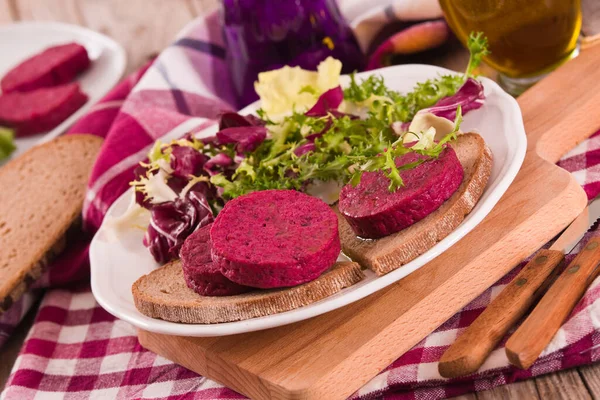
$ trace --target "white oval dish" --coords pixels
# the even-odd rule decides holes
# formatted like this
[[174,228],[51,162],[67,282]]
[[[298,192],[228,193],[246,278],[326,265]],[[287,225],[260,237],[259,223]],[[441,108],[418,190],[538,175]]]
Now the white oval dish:
[[89,98],[87,102],[64,121],[51,131],[20,138],[15,138],[16,149],[11,158],[16,157],[34,145],[48,141],[62,134],[93,105],[98,101],[116,84],[122,76],[126,66],[126,57],[124,49],[112,39],[95,31],[78,26],[54,22],[20,22],[0,27],[0,50],[3,56],[0,60],[0,77],[22,61],[51,46],[72,42],[77,42],[85,47],[91,60],[90,68],[85,71],[76,78],[82,90]]
[[[371,294],[401,279],[424,265],[452,246],[484,219],[507,189],[519,170],[526,152],[526,136],[518,103],[494,82],[486,78],[481,78],[485,88],[486,101],[483,107],[465,115],[462,131],[477,131],[482,135],[493,153],[494,161],[491,176],[482,197],[473,210],[456,230],[425,253],[402,267],[384,276],[378,277],[371,271],[366,271],[366,278],[357,284],[334,295],[313,304],[283,313],[242,321],[217,324],[188,324],[176,323],[150,318],[138,312],[133,301],[131,286],[134,281],[158,266],[142,243],[143,231],[134,228],[120,235],[118,241],[108,234],[104,225],[93,238],[90,250],[92,290],[99,304],[112,314],[142,329],[158,333],[186,336],[222,336],[265,329],[292,323],[313,317],[347,305]],[[442,68],[424,65],[402,65],[358,74],[358,77],[366,77],[372,74],[381,74],[389,88],[403,92],[409,91],[417,82],[453,72]],[[126,210],[132,193],[128,191],[115,202],[108,212],[109,216],[119,216]],[[255,103],[243,109],[242,113],[254,112],[259,106]],[[209,128],[207,134],[214,134],[215,130]],[[342,85],[348,82],[347,77],[343,77]]]

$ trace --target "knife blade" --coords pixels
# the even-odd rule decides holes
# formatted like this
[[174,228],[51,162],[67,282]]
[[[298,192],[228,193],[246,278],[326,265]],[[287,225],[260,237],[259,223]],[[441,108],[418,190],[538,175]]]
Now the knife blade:
[[[491,352],[508,331],[525,313],[546,290],[556,275],[557,266],[561,263],[565,255],[573,249],[600,216],[600,196],[594,199],[582,213],[575,218],[548,249],[542,249],[537,252],[520,272],[487,307],[481,315],[470,325],[444,353],[438,365],[439,372],[443,377],[452,378],[469,374],[477,371]],[[525,348],[530,344],[522,343]],[[538,340],[533,336],[532,341]]]
[[[522,369],[528,369],[535,361],[547,346],[592,282],[598,275],[600,271],[600,237],[594,237],[587,242],[576,257],[565,269],[552,285],[528,317],[509,339],[506,345],[506,353],[510,363]],[[570,232],[566,231],[552,246],[556,245],[556,249],[572,249],[577,243],[572,241],[576,240],[581,230],[585,228],[584,220],[591,228],[600,216],[600,202],[597,197],[576,220],[580,225]]]
[[575,220],[565,229],[551,246],[549,249],[561,251],[563,254],[567,254],[577,245],[584,235],[594,224],[600,217],[600,196],[596,196]]

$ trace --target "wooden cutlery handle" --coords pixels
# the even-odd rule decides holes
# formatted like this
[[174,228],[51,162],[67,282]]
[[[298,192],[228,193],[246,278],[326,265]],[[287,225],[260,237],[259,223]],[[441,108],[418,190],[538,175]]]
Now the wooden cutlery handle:
[[561,251],[541,249],[528,263],[513,280],[488,306],[480,316],[459,336],[453,345],[448,348],[441,358],[438,368],[441,375],[448,378],[452,378],[472,373],[478,370],[490,353],[507,332],[531,306],[536,299],[540,296],[548,285],[558,264],[563,260],[564,256]]
[[525,370],[530,367],[546,347],[593,280],[597,275],[598,266],[600,262],[600,238],[592,238],[584,248],[557,279],[529,316],[510,338],[506,345],[506,353],[510,363]]

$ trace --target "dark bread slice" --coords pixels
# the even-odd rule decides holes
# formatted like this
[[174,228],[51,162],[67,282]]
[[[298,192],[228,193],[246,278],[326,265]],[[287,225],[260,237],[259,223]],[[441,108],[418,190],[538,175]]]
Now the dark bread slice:
[[31,284],[39,278],[50,259],[64,248],[66,232],[79,221],[89,175],[102,143],[102,139],[91,135],[68,135],[35,147],[0,168],[0,314],[8,309],[27,289]]
[[491,173],[492,161],[492,153],[481,136],[475,133],[466,133],[458,136],[457,140],[451,144],[464,170],[463,182],[455,193],[435,211],[420,221],[401,231],[376,240],[367,240],[358,238],[343,216],[338,212],[339,230],[343,252],[352,259],[371,269],[379,275],[383,275],[392,271],[411,261],[428,250],[438,242],[447,236],[460,224],[473,208],[481,196]]
[[234,296],[212,297],[200,296],[186,286],[180,262],[176,260],[165,265],[138,279],[131,287],[136,307],[141,313],[150,317],[175,322],[208,324],[237,321],[284,312],[316,302],[358,282],[364,277],[359,264],[352,262],[339,262],[315,280],[298,286],[282,289],[259,290]]

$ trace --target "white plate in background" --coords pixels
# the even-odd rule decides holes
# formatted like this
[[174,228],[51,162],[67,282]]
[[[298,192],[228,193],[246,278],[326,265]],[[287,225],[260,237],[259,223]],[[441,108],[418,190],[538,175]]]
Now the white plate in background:
[[0,26],[0,77],[24,60],[52,46],[72,42],[79,43],[85,47],[91,60],[91,66],[75,79],[80,85],[82,90],[88,97],[88,101],[72,115],[51,131],[15,139],[16,149],[11,158],[15,157],[36,144],[53,139],[63,133],[94,104],[104,96],[121,78],[126,66],[126,55],[124,49],[112,39],[99,33],[79,26],[53,22],[23,22]]
[[[222,336],[271,328],[314,317],[349,304],[367,296],[401,279],[424,265],[448,249],[479,224],[495,205],[514,179],[524,160],[527,143],[520,109],[515,99],[506,93],[494,82],[486,78],[481,78],[485,89],[486,100],[482,108],[466,113],[461,129],[466,132],[475,130],[481,134],[492,151],[494,159],[490,178],[481,198],[473,210],[453,232],[422,255],[398,269],[380,277],[367,270],[365,279],[358,283],[318,302],[293,310],[273,315],[241,321],[216,324],[187,324],[170,322],[145,316],[135,309],[131,288],[133,281],[159,267],[142,243],[143,231],[133,228],[120,234],[117,241],[108,231],[104,224],[92,240],[90,251],[92,292],[97,300],[108,312],[145,330],[165,334],[187,336]],[[407,93],[418,82],[455,72],[434,66],[420,65],[402,65],[358,74],[359,79],[374,74],[383,75],[388,88]],[[123,213],[129,204],[132,193],[130,189],[118,199],[109,210],[107,216],[117,217]],[[260,106],[257,102],[243,109],[241,113],[251,113]],[[207,136],[216,133],[213,126],[202,133]],[[348,82],[348,77],[342,77],[342,86]]]

